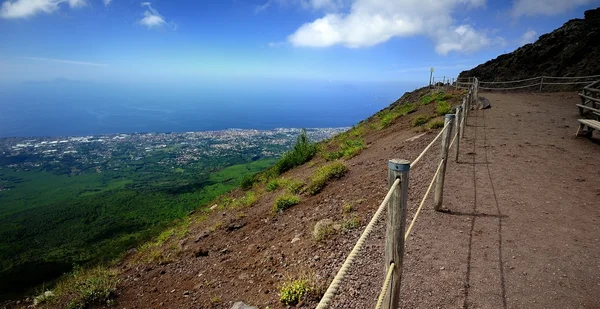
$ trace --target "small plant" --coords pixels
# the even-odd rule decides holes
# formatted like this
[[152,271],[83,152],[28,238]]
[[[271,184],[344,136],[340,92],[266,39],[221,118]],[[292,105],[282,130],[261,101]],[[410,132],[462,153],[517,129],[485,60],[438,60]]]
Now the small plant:
[[381,112],[380,119],[380,129],[388,127],[393,121],[399,117],[406,115],[416,110],[416,106],[413,104],[404,104],[391,110],[388,110]]
[[314,195],[318,194],[326,185],[329,180],[336,178],[340,178],[347,173],[348,169],[343,163],[338,161],[324,166],[320,167],[311,178],[311,182],[308,188],[309,194]]
[[220,221],[216,222],[213,226],[212,225],[209,229],[210,232],[214,232],[219,229],[223,227],[224,226],[224,222]]
[[425,124],[429,121],[430,117],[426,115],[420,115],[415,118],[414,117],[413,124],[412,122],[413,127],[420,126]]
[[345,213],[349,213],[353,211],[354,210],[354,206],[353,203],[348,202],[350,203],[345,203],[342,208],[342,212]]
[[304,186],[304,184],[302,181],[294,179],[282,179],[281,184],[282,182],[282,186],[286,188],[290,194],[299,194],[301,193]]
[[99,266],[89,269],[83,269],[77,266],[74,271],[61,279],[55,289],[57,297],[61,298],[67,305],[66,307],[70,309],[80,309],[92,307],[94,305],[106,305],[112,302],[118,281],[116,271],[111,270]]
[[438,115],[442,116],[443,115],[448,114],[451,110],[452,109],[450,104],[445,101],[438,101],[436,110]]
[[444,126],[444,119],[436,119],[432,121],[428,124],[429,129],[436,129],[443,128]]
[[210,300],[211,303],[216,305],[217,304],[221,303],[221,300],[219,296],[215,295],[211,297]]
[[335,232],[334,226],[334,222],[330,219],[322,219],[316,223],[314,228],[313,231],[313,238],[317,241],[322,241],[326,239]]
[[359,216],[351,216],[351,217],[342,221],[342,229],[346,231],[360,227],[360,219],[357,217]]
[[419,104],[421,105],[425,105],[429,104],[434,101],[434,97],[432,95],[428,94],[421,97],[420,100]]
[[300,198],[296,195],[290,195],[286,194],[286,195],[279,196],[276,200],[273,206],[273,210],[276,212],[282,211],[300,203]]
[[306,296],[313,291],[313,287],[306,279],[295,280],[286,282],[281,285],[280,290],[280,301],[285,305],[296,305],[302,298]]
[[258,198],[256,194],[252,191],[248,191],[245,196],[242,197],[236,200],[232,203],[233,208],[241,209],[249,207],[254,205],[258,200]]
[[280,186],[280,180],[278,179],[274,179],[268,182],[266,187],[266,191],[271,192],[277,190]]
[[301,165],[313,158],[316,154],[318,149],[317,145],[309,140],[306,130],[303,129],[295,144],[293,149],[285,153],[274,166],[274,171],[277,176],[293,168]]

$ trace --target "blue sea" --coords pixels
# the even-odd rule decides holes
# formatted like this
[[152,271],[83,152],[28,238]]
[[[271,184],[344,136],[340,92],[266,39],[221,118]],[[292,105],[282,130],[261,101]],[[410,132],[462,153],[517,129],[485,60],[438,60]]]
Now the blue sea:
[[217,130],[230,128],[253,129],[269,129],[287,127],[340,127],[351,126],[387,106],[398,98],[406,91],[410,91],[419,86],[403,83],[379,83],[373,82],[357,83],[322,81],[259,81],[217,82],[204,81],[173,84],[129,84],[82,82],[66,80],[55,80],[44,82],[29,82],[0,87],[0,137],[29,136],[76,136],[115,133],[154,132],[179,132]]

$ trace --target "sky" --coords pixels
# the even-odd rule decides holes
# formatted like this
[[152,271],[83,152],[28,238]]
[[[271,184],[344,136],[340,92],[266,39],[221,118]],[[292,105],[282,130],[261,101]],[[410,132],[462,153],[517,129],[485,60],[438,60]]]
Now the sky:
[[151,84],[181,83],[205,79],[227,82],[247,81],[294,80],[373,82],[402,82],[419,80],[428,83],[430,67],[435,68],[435,76],[455,76],[460,72],[534,41],[542,34],[549,32],[573,18],[583,18],[584,11],[598,6],[599,0],[267,0],[225,0],[203,1],[154,0],[149,2],[129,0],[0,0],[0,85],[18,82],[63,79],[100,82]]

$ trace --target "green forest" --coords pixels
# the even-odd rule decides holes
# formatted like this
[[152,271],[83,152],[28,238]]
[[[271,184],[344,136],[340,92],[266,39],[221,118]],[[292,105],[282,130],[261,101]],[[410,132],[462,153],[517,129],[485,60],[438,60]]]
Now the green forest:
[[244,177],[252,175],[273,165],[276,160],[272,158],[250,160],[240,155],[192,166],[188,169],[162,167],[147,160],[137,161],[117,170],[87,171],[74,175],[66,171],[44,169],[16,170],[6,167],[0,167],[0,185],[9,190],[0,191],[0,294],[0,299],[14,296],[27,289],[50,281],[78,265],[85,265],[89,263],[108,262],[117,258],[129,249],[154,236],[192,211],[205,206],[214,198],[238,186]]

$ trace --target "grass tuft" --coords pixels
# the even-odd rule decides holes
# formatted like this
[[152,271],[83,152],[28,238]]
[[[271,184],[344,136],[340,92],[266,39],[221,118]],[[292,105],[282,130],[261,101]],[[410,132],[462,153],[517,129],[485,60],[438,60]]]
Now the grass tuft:
[[285,282],[281,285],[279,295],[280,293],[280,301],[285,305],[289,306],[298,304],[301,300],[313,291],[314,291],[314,287],[308,280],[304,279],[296,280]]
[[118,281],[116,271],[106,268],[98,266],[90,269],[84,269],[77,267],[70,273],[61,279],[57,284],[55,291],[58,300],[66,302],[67,304],[66,308],[73,309],[79,309],[88,308],[94,306],[100,306],[111,305],[114,301],[114,295]]
[[443,128],[444,126],[444,120],[443,118],[441,119],[438,118],[430,122],[428,126],[429,129],[436,129]]
[[340,178],[347,173],[348,169],[344,163],[338,161],[327,165],[323,166],[316,170],[312,177],[311,176],[311,181],[308,187],[308,193],[311,195],[315,195],[319,193],[326,185],[330,180],[336,178]]
[[431,117],[427,115],[420,115],[415,118],[414,117],[413,124],[412,122],[413,127],[420,126],[425,124],[429,121]]
[[300,203],[300,197],[296,195],[285,194],[280,196],[279,196],[274,203],[273,207],[273,211],[275,212],[279,212],[289,208]]
[[438,101],[436,110],[438,115],[442,116],[443,115],[448,114],[451,110],[452,109],[450,104],[445,101]]

